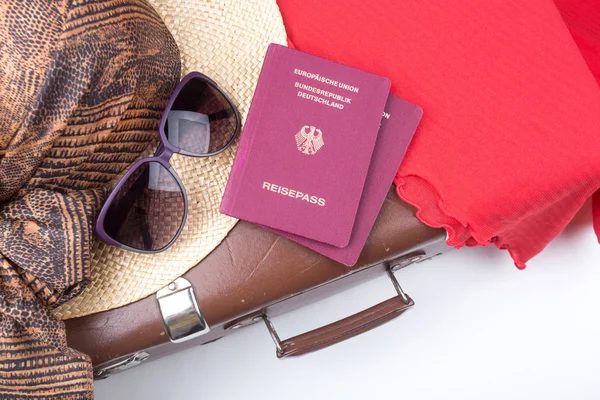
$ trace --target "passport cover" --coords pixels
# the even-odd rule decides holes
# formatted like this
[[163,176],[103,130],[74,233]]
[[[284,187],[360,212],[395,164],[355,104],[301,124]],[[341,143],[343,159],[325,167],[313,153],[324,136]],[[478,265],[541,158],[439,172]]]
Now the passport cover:
[[274,232],[320,253],[349,267],[356,263],[365,244],[389,190],[395,175],[419,123],[423,113],[421,108],[391,94],[388,99],[368,173],[364,189],[350,241],[347,247],[341,248],[337,247],[279,230],[273,230]]
[[390,87],[389,79],[272,43],[268,49],[220,208],[221,212],[230,216],[340,247],[348,245]]

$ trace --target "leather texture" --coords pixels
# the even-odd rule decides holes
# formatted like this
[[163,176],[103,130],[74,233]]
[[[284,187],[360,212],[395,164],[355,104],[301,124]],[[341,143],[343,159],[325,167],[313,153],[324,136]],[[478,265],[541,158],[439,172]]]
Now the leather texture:
[[213,341],[234,330],[233,325],[242,327],[258,322],[253,319],[264,314],[273,317],[320,299],[386,272],[387,262],[405,254],[410,254],[417,249],[425,250],[426,258],[434,256],[446,250],[444,230],[427,227],[416,218],[414,208],[400,201],[391,190],[356,266],[347,267],[258,226],[241,221],[212,253],[183,277],[193,284],[199,306],[211,330],[205,335],[181,344],[172,344],[166,335],[156,299],[152,296],[121,308],[66,321],[69,345],[91,356],[95,366],[143,350],[149,351],[152,360],[188,347]]
[[327,347],[365,332],[383,324],[399,316],[414,305],[414,301],[408,297],[408,303],[405,303],[401,297],[397,296],[344,319],[306,333],[284,340],[281,344],[282,352],[276,352],[278,358],[283,358],[291,356],[298,356]]

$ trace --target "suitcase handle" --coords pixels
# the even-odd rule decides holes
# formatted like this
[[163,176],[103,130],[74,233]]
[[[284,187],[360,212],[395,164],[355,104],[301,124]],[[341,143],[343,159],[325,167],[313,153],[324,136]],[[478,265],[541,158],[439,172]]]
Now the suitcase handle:
[[300,335],[281,341],[272,323],[267,315],[263,314],[262,317],[276,346],[276,353],[278,358],[283,358],[291,356],[297,356],[319,350],[366,332],[399,316],[414,305],[413,301],[402,289],[392,271],[388,268],[387,272],[396,290],[398,295],[374,306],[343,319]]

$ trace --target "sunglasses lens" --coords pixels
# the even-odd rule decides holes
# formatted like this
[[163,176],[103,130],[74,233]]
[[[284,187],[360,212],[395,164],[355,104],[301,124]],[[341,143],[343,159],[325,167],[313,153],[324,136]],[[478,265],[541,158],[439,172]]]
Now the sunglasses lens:
[[181,186],[170,171],[157,162],[149,162],[139,166],[123,183],[110,205],[104,220],[104,229],[111,238],[125,245],[138,250],[153,251],[163,249],[175,238],[183,223],[184,211],[184,196]]
[[169,112],[164,130],[169,143],[184,151],[194,154],[201,155],[213,153],[221,150],[229,144],[236,133],[237,122],[235,113],[230,103],[213,84],[201,78],[192,78],[181,90]]

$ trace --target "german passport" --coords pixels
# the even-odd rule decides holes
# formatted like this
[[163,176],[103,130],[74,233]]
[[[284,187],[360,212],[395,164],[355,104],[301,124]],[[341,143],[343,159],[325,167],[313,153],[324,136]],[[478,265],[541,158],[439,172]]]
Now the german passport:
[[220,209],[221,213],[336,247],[346,247],[350,241],[390,88],[389,79],[279,45],[271,44],[267,52]]

